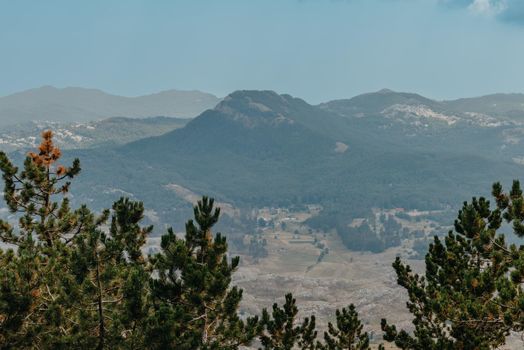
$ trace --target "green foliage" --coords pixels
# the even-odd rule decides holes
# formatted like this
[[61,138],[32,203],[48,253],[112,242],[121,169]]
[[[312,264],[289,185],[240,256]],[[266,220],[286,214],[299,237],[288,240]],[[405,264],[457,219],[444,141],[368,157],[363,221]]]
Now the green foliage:
[[451,232],[442,240],[436,236],[426,256],[426,271],[424,276],[413,273],[410,267],[402,263],[398,257],[393,266],[397,274],[399,284],[408,291],[409,298],[408,307],[414,318],[415,333],[410,334],[403,330],[398,331],[396,327],[383,320],[382,327],[385,332],[384,339],[393,342],[402,349],[492,349],[504,344],[505,338],[511,331],[522,332],[524,324],[524,299],[522,292],[522,284],[524,280],[524,246],[507,245],[504,235],[498,233],[504,219],[512,224],[514,233],[520,236],[524,234],[521,227],[524,216],[523,205],[524,201],[519,183],[515,181],[510,193],[504,193],[500,184],[494,184],[492,193],[496,201],[496,208],[491,209],[489,201],[483,198],[474,199],[469,203],[464,203],[455,222],[455,232]]
[[328,327],[328,331],[324,335],[325,345],[321,349],[330,350],[341,350],[345,349],[352,350],[369,350],[369,338],[368,334],[362,331],[363,326],[358,318],[358,314],[353,304],[348,307],[341,310],[336,310],[336,326],[329,322]]
[[280,308],[276,302],[273,306],[271,314],[264,308],[261,323],[265,329],[260,337],[260,342],[265,350],[273,349],[278,350],[288,350],[292,349],[296,346],[301,349],[315,349],[315,341],[317,334],[315,330],[315,317],[305,318],[303,322],[299,325],[295,325],[298,309],[296,305],[296,301],[290,293],[285,296],[285,304]]
[[272,349],[281,350],[301,349],[306,350],[341,350],[345,349],[352,350],[369,350],[369,336],[367,332],[363,332],[363,326],[353,305],[336,311],[336,325],[328,323],[328,331],[324,333],[324,342],[317,340],[316,319],[314,315],[304,318],[301,322],[297,320],[298,308],[292,294],[286,294],[284,306],[280,307],[275,303],[270,314],[265,308],[262,315],[261,324],[263,328],[259,339],[263,349],[268,350]]
[[264,238],[259,235],[255,235],[251,237],[250,238],[248,246],[248,253],[254,260],[257,263],[260,258],[264,258],[268,256],[268,252],[266,246],[267,246],[267,242],[265,238]]
[[[324,210],[307,222],[311,227],[326,230],[347,226],[353,218],[367,216],[372,207],[429,210],[452,208],[449,212],[453,213],[462,200],[491,184],[492,179],[509,181],[522,173],[522,166],[513,162],[523,154],[521,144],[508,144],[506,132],[514,126],[481,127],[465,122],[435,126],[439,122],[427,117],[428,128],[415,126],[380,114],[383,110],[396,104],[425,105],[436,108],[442,104],[411,94],[384,93],[367,95],[355,100],[313,107],[300,99],[267,91],[239,91],[230,95],[215,108],[205,112],[182,128],[158,137],[145,139],[115,148],[73,152],[73,156],[81,156],[86,169],[82,190],[78,192],[102,207],[111,197],[105,191],[116,188],[132,193],[146,203],[146,207],[155,210],[161,220],[181,229],[188,214],[183,201],[175,198],[163,185],[174,183],[197,192],[223,198],[241,210],[257,207],[291,207],[295,205],[319,204]],[[346,144],[349,148],[343,153],[335,151],[337,141]],[[365,249],[379,243],[374,241],[352,249]],[[346,110],[363,113],[365,117],[354,117]],[[115,164],[114,170],[108,170],[104,164]],[[92,188],[101,189],[93,195]],[[514,139],[522,139],[520,132]],[[351,238],[347,242],[359,241]],[[232,226],[228,225],[230,235]]]
[[[62,153],[52,143],[52,132],[44,132],[38,154],[29,152],[22,171],[12,165],[4,153],[0,153],[0,165],[5,183],[4,196],[10,210],[19,216],[18,227],[13,227],[7,222],[0,222],[0,240],[15,247],[0,254],[1,275],[0,312],[0,342],[4,348],[48,348],[59,349],[82,348],[112,348],[133,343],[138,334],[136,325],[145,315],[143,304],[145,297],[145,287],[148,280],[140,250],[152,228],[140,228],[138,223],[143,218],[143,208],[141,204],[122,199],[114,205],[112,213],[105,211],[100,215],[94,215],[85,205],[75,210],[70,209],[68,199],[62,196],[69,191],[70,183],[64,180],[74,178],[80,171],[80,163],[76,159],[69,168],[56,164]],[[102,228],[111,214],[111,226],[107,232]]]
[[[27,349],[32,348],[55,349],[237,349],[242,345],[249,345],[257,336],[266,349],[309,349],[324,348],[316,339],[315,317],[305,318],[300,326],[293,325],[298,311],[291,295],[286,296],[286,303],[282,309],[275,304],[271,316],[265,309],[261,319],[255,316],[243,320],[237,313],[243,290],[231,286],[232,276],[239,263],[239,257],[229,258],[226,238],[220,233],[213,235],[212,230],[220,217],[220,210],[214,207],[214,200],[204,196],[193,209],[194,219],[187,222],[184,239],[177,237],[172,228],[161,238],[161,253],[146,258],[141,252],[153,227],[140,225],[144,215],[144,204],[123,198],[114,203],[111,210],[104,210],[99,216],[84,206],[72,211],[66,196],[71,183],[63,180],[74,178],[81,170],[78,159],[68,168],[56,164],[62,153],[53,143],[51,132],[44,132],[38,155],[30,152],[21,171],[15,167],[4,153],[0,153],[0,167],[5,182],[4,195],[10,210],[20,218],[16,227],[0,220],[0,241],[15,247],[0,252],[0,348],[5,349]],[[358,343],[368,336],[361,335],[355,313],[350,326],[357,326],[355,333]],[[343,327],[346,344],[351,343],[352,335]]]
[[236,312],[243,293],[237,287],[230,288],[231,276],[238,265],[239,257],[228,260],[226,239],[221,233],[213,237],[211,230],[218,220],[220,211],[213,208],[213,200],[204,197],[194,209],[195,223],[191,220],[186,224],[186,239],[178,239],[172,230],[162,237],[162,252],[147,260],[141,252],[153,227],[140,226],[144,213],[143,204],[122,198],[113,204],[112,211],[106,210],[97,216],[84,206],[72,211],[67,198],[62,197],[69,189],[70,183],[62,180],[78,175],[81,165],[77,159],[69,169],[56,164],[62,152],[52,143],[52,132],[44,132],[39,154],[30,153],[21,172],[15,167],[4,153],[0,153],[0,164],[5,184],[5,199],[11,211],[20,217],[18,227],[12,227],[8,222],[0,221],[0,239],[16,248],[0,252],[0,344],[2,348],[105,349],[180,348],[235,349],[242,344],[248,344],[256,335],[260,327],[256,317],[242,321]]
[[[159,277],[151,279],[151,289],[154,302],[154,315],[148,329],[147,342],[151,348],[204,349],[233,349],[251,342],[258,332],[258,317],[252,317],[243,322],[238,315],[237,310],[242,297],[242,290],[236,287],[230,288],[231,278],[239,263],[238,257],[229,260],[227,254],[227,245],[225,237],[219,233],[213,238],[211,230],[218,220],[220,210],[213,207],[213,200],[204,197],[194,209],[195,222],[191,219],[186,225],[186,239],[179,239],[172,230],[162,237],[160,253],[150,259],[154,272]],[[165,323],[174,325],[169,329],[165,329]],[[161,323],[157,320],[160,315],[164,318]],[[164,333],[159,340],[156,335]]]
[[[112,208],[97,215],[84,206],[72,211],[65,195],[71,184],[62,180],[74,178],[81,169],[77,159],[69,169],[57,164],[61,151],[52,143],[52,132],[44,132],[39,154],[30,153],[21,172],[13,165],[4,153],[0,153],[0,164],[5,184],[5,199],[11,211],[20,217],[16,228],[4,221],[0,221],[0,240],[16,248],[0,252],[0,348],[5,349],[27,349],[31,348],[62,349],[237,349],[243,345],[250,345],[256,337],[266,349],[332,349],[318,342],[314,316],[306,318],[296,327],[295,320],[298,310],[291,294],[287,295],[284,308],[274,305],[271,316],[265,309],[260,320],[257,316],[241,319],[238,310],[243,290],[231,285],[232,276],[239,263],[239,257],[228,257],[226,237],[219,233],[213,235],[212,230],[220,217],[220,210],[215,208],[213,199],[203,197],[194,208],[194,220],[187,221],[185,238],[179,238],[171,228],[161,239],[161,251],[154,256],[144,257],[142,250],[153,227],[140,225],[145,213],[143,204],[122,198],[113,204]],[[361,350],[367,340],[354,309],[337,311],[337,331],[331,326],[327,341],[345,346],[354,342]]]
[[[52,141],[52,133],[45,132],[38,153],[30,153],[21,170],[14,166],[5,154],[0,151],[0,166],[5,184],[4,196],[10,210],[19,220],[17,225],[0,220],[0,240],[11,248],[0,251],[0,348],[5,349],[218,349],[234,349],[250,345],[257,339],[263,349],[369,349],[369,336],[365,332],[353,305],[336,312],[336,323],[330,323],[323,342],[317,339],[316,320],[314,315],[298,320],[298,308],[292,295],[288,294],[282,307],[275,303],[271,311],[264,310],[261,317],[242,318],[238,312],[243,290],[231,285],[233,275],[239,264],[239,257],[229,257],[227,239],[220,233],[212,234],[220,215],[211,198],[203,197],[193,209],[194,219],[187,222],[184,238],[178,237],[171,228],[162,236],[160,253],[146,257],[142,252],[153,227],[141,225],[144,215],[144,204],[123,198],[113,204],[112,209],[96,214],[84,206],[72,210],[66,196],[72,179],[81,171],[78,159],[68,168],[57,164],[61,154]],[[504,192],[500,184],[494,184],[492,193],[497,205],[493,209],[485,198],[474,199],[459,211],[454,230],[444,238],[435,237],[426,256],[426,270],[423,277],[397,259],[393,265],[400,285],[408,291],[408,308],[413,315],[414,333],[409,333],[383,321],[384,339],[395,343],[400,349],[491,349],[502,345],[510,332],[522,332],[524,328],[524,246],[508,245],[503,234],[498,233],[504,221],[511,225],[514,235],[524,237],[524,196],[519,183],[515,181],[510,191]],[[383,218],[384,228],[400,238],[400,226],[393,220]]]
[[371,214],[368,219],[365,219],[359,226],[350,226],[346,223],[340,221],[336,227],[338,233],[346,247],[351,250],[362,251],[370,251],[376,253],[381,252],[388,248],[400,245],[401,239],[403,234],[401,225],[396,220],[391,217],[381,217],[381,223],[384,229],[378,230],[375,223],[374,214]]
[[0,164],[5,184],[4,195],[10,210],[20,216],[18,227],[12,227],[8,222],[0,221],[0,240],[17,248],[0,253],[0,343],[3,348],[93,348],[100,349],[111,348],[140,349],[145,347],[208,348],[234,348],[253,340],[259,327],[257,317],[242,321],[236,313],[243,292],[236,287],[230,288],[231,275],[238,265],[238,257],[228,261],[226,238],[220,234],[212,237],[211,229],[218,219],[220,210],[213,208],[213,201],[205,198],[194,209],[196,225],[191,220],[186,224],[186,240],[177,239],[171,229],[162,239],[162,252],[148,262],[142,254],[142,249],[153,228],[140,226],[144,211],[143,204],[123,198],[115,202],[111,212],[107,210],[97,217],[85,206],[71,211],[68,199],[60,197],[68,191],[70,183],[62,180],[78,175],[80,168],[79,160],[75,160],[69,169],[56,164],[62,152],[52,143],[52,132],[45,132],[38,154],[30,153],[21,172],[15,167],[4,153],[0,153]]

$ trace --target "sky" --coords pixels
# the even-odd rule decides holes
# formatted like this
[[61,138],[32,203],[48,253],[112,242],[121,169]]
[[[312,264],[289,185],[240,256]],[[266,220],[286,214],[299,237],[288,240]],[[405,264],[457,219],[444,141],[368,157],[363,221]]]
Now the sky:
[[384,88],[418,93],[437,99],[477,96],[497,92],[524,92],[524,0],[189,0],[185,1],[171,0],[46,0],[0,0],[0,96],[45,85],[60,87],[77,86],[101,89],[108,92],[128,96],[147,94],[167,89],[200,90],[223,96],[238,89],[268,89],[300,97],[312,103],[347,97]]

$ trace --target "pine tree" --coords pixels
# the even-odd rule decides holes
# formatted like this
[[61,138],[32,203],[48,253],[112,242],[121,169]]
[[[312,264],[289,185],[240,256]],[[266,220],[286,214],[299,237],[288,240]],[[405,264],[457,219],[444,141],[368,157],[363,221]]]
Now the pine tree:
[[239,257],[228,259],[226,238],[218,232],[213,239],[212,228],[218,220],[221,211],[214,208],[214,200],[204,197],[194,208],[194,221],[190,220],[186,225],[185,239],[178,238],[171,229],[161,238],[161,252],[151,259],[154,270],[154,276],[151,281],[151,286],[154,310],[150,319],[146,337],[149,347],[159,349],[169,348],[186,349],[235,349],[242,345],[249,344],[258,332],[258,321],[256,317],[243,320],[238,316],[238,307],[242,297],[242,290],[236,287],[230,287],[232,275],[239,263]]
[[96,336],[96,349],[124,347],[142,349],[143,338],[139,329],[143,326],[147,313],[147,286],[149,280],[141,250],[152,227],[140,227],[139,222],[143,219],[143,204],[122,198],[113,205],[113,212],[109,232],[97,228],[78,236],[75,240],[71,256],[70,265],[76,282],[79,286],[78,294],[76,298],[77,303],[83,303],[82,314],[83,328],[96,331],[92,333],[82,334],[85,339]]
[[62,348],[66,342],[75,342],[71,335],[77,322],[72,317],[73,311],[68,302],[69,296],[62,287],[70,282],[67,266],[71,241],[86,228],[94,225],[95,219],[86,206],[74,211],[70,209],[68,199],[62,197],[59,202],[54,199],[68,192],[70,184],[67,180],[75,177],[80,171],[79,161],[75,160],[70,168],[57,164],[62,152],[53,144],[51,132],[47,131],[42,134],[43,140],[37,153],[29,153],[24,163],[24,169],[21,171],[11,163],[5,153],[0,152],[0,166],[5,184],[4,197],[10,211],[20,218],[16,227],[5,221],[0,221],[0,240],[14,247],[16,251],[8,250],[1,255],[2,275],[2,287],[0,297],[0,311],[1,315],[0,336],[6,348],[20,348],[42,344]]
[[408,309],[413,314],[415,330],[412,335],[403,330],[398,331],[394,325],[389,325],[386,320],[382,320],[382,327],[385,332],[384,339],[394,343],[402,349],[492,349],[503,344],[510,331],[522,332],[524,324],[524,295],[521,290],[524,279],[524,247],[506,244],[504,235],[498,233],[504,219],[513,225],[513,232],[520,237],[524,236],[522,221],[524,220],[524,201],[519,183],[515,181],[510,193],[503,193],[501,184],[494,184],[492,193],[496,201],[496,208],[491,209],[489,201],[483,198],[474,199],[469,203],[464,203],[455,222],[455,232],[450,232],[443,241],[436,236],[426,257],[426,271],[424,276],[413,273],[410,267],[404,264],[397,258],[393,265],[398,277],[398,283],[408,291],[409,298]]
[[161,238],[161,253],[146,258],[142,252],[152,228],[140,226],[145,211],[142,203],[123,198],[113,204],[112,209],[95,214],[84,205],[77,209],[71,209],[67,195],[71,179],[80,173],[80,162],[76,159],[69,168],[57,164],[61,156],[60,150],[53,144],[51,132],[45,132],[38,153],[29,153],[22,171],[15,167],[4,153],[0,152],[0,166],[5,184],[4,196],[9,208],[18,218],[18,225],[0,220],[0,241],[13,247],[0,252],[0,348],[5,349],[170,349],[236,349],[243,345],[250,345],[257,336],[265,349],[329,349],[338,346],[362,349],[368,340],[353,308],[337,311],[337,329],[331,324],[325,345],[318,342],[314,315],[295,325],[298,310],[290,293],[282,309],[275,303],[271,314],[264,309],[262,317],[241,318],[237,313],[243,290],[231,286],[232,276],[239,264],[239,257],[228,258],[226,237],[219,233],[213,236],[212,229],[219,219],[220,210],[214,208],[214,200],[204,197],[194,208],[194,219],[187,222],[185,239],[178,238],[171,229]]
[[328,331],[324,333],[324,337],[325,345],[321,346],[321,349],[332,350],[369,350],[369,336],[367,332],[363,332],[363,325],[358,317],[358,313],[352,303],[348,308],[343,308],[340,310],[336,310],[336,326],[330,322],[328,325]]
[[315,349],[317,333],[315,329],[315,317],[313,316],[304,319],[302,323],[297,325],[296,317],[298,313],[298,308],[296,305],[296,301],[291,294],[286,294],[284,306],[280,308],[276,302],[273,306],[271,314],[264,308],[261,321],[264,328],[263,332],[259,338],[264,350],[274,349],[277,350],[290,350],[295,348],[304,349]]
[[76,158],[70,168],[55,164],[61,156],[60,148],[54,146],[52,139],[52,132],[47,131],[42,134],[43,140],[39,148],[39,154],[30,152],[24,163],[24,170],[20,171],[10,161],[5,153],[0,152],[0,168],[2,172],[5,185],[4,190],[4,198],[11,212],[22,214],[19,223],[20,231],[15,234],[12,227],[7,222],[2,222],[0,237],[3,242],[19,246],[31,239],[37,239],[36,244],[50,249],[57,243],[70,243],[70,238],[78,229],[84,216],[81,210],[73,213],[70,211],[68,198],[64,198],[60,202],[54,202],[55,196],[67,193],[71,184],[62,180],[74,178],[80,171],[80,162]]
[[[297,320],[298,308],[292,294],[286,294],[284,306],[280,307],[275,303],[273,306],[271,313],[264,309],[261,320],[261,325],[263,326],[262,333],[259,338],[264,350],[276,349],[277,350],[287,350],[296,349],[311,350],[315,349],[322,350],[369,350],[369,337],[367,333],[362,330],[363,326],[353,305],[341,310],[336,310],[336,325],[329,323],[327,332],[324,332],[324,342],[317,340],[316,319],[314,315],[304,318],[302,322]],[[383,349],[382,345],[378,349]]]
[[71,183],[67,181],[80,173],[80,163],[76,159],[69,168],[57,164],[62,152],[52,143],[52,132],[45,131],[38,153],[29,153],[22,171],[13,165],[5,154],[0,152],[0,167],[5,182],[4,196],[10,210],[19,217],[18,225],[13,226],[8,222],[0,221],[0,240],[14,247],[0,253],[0,343],[2,348],[10,349],[37,348],[68,349],[141,348],[133,344],[140,333],[137,325],[145,316],[146,289],[148,280],[144,261],[140,250],[152,228],[141,228],[138,224],[143,214],[143,208],[141,204],[122,199],[113,206],[111,226],[108,232],[103,227],[111,213],[107,210],[96,216],[85,205],[73,211],[66,196]]

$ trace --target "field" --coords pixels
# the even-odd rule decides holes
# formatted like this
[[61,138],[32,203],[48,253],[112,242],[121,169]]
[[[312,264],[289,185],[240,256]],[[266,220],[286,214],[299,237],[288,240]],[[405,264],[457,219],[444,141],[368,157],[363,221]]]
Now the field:
[[[298,317],[304,317],[312,314],[316,316],[320,339],[329,321],[333,321],[335,310],[353,303],[356,307],[363,322],[365,331],[370,332],[374,349],[383,342],[380,327],[380,318],[385,318],[399,328],[412,330],[411,317],[406,308],[407,296],[405,290],[397,285],[394,271],[391,265],[396,256],[400,256],[417,272],[423,272],[425,261],[409,259],[412,253],[411,242],[406,240],[400,247],[391,248],[379,254],[348,251],[335,233],[309,232],[300,224],[309,216],[303,213],[285,213],[272,217],[279,223],[284,217],[288,224],[286,230],[266,228],[260,234],[267,242],[268,257],[256,260],[246,255],[241,255],[241,265],[234,278],[234,284],[244,289],[244,296],[240,311],[245,314],[259,314],[264,307],[269,308],[276,302],[282,305],[285,293],[292,292],[297,301],[300,312]],[[508,345],[499,349],[521,349],[522,341],[514,337],[508,337]],[[423,223],[419,223],[409,229],[421,229],[428,226]],[[329,252],[319,261],[320,253],[327,247]],[[387,349],[395,349],[393,345],[385,344]]]
[[[365,325],[365,329],[370,332],[376,340],[380,340],[380,319],[384,317],[402,327],[410,328],[410,318],[405,306],[407,299],[403,289],[397,286],[395,274],[391,265],[397,255],[403,255],[404,247],[393,248],[379,254],[349,252],[334,233],[322,235],[321,243],[328,247],[329,253],[319,262],[320,249],[310,242],[312,237],[307,234],[300,235],[281,231],[267,230],[262,234],[267,241],[268,256],[255,263],[249,256],[241,256],[242,264],[235,276],[234,283],[243,288],[245,292],[241,310],[248,314],[259,313],[264,306],[270,308],[274,302],[282,303],[286,292],[292,292],[296,299],[302,316],[313,314],[317,317],[317,323],[321,331],[327,327],[327,322],[331,321],[336,309],[344,307],[352,303],[356,306]],[[409,263],[417,269],[421,268],[423,262],[414,260]]]

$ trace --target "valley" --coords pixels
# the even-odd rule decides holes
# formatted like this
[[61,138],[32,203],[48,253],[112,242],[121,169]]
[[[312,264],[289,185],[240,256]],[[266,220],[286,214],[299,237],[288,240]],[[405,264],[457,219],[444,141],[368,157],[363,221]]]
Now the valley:
[[[409,241],[399,247],[389,249],[379,254],[348,251],[334,232],[300,233],[290,224],[289,231],[280,229],[263,229],[260,235],[267,243],[267,256],[256,260],[248,255],[241,255],[242,263],[233,283],[245,289],[245,295],[241,310],[249,314],[258,314],[263,307],[269,307],[276,301],[281,301],[287,292],[292,292],[300,305],[302,316],[314,314],[318,317],[320,329],[326,329],[329,318],[337,308],[344,307],[353,302],[362,315],[368,331],[380,334],[380,317],[385,315],[396,322],[409,319],[405,309],[406,296],[402,289],[396,284],[395,275],[391,265],[396,256],[407,257],[410,253]],[[305,213],[294,213],[284,218],[298,225],[309,215]],[[418,268],[422,268],[423,260],[409,260],[410,264]],[[409,320],[401,325],[409,328]]]

